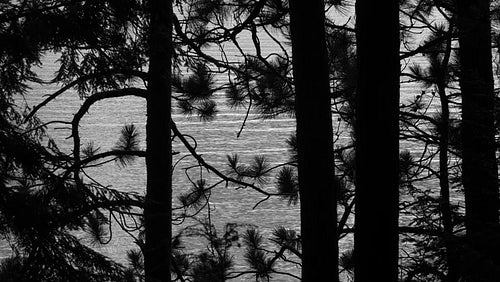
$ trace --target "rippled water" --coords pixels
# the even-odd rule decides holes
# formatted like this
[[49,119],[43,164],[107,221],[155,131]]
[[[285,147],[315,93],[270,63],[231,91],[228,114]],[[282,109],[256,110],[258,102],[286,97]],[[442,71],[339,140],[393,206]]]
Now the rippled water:
[[[195,117],[187,117],[177,113],[173,117],[181,131],[194,137],[198,142],[198,152],[203,155],[206,161],[222,171],[226,171],[227,165],[226,156],[236,153],[240,156],[243,162],[248,161],[255,155],[264,155],[273,164],[278,164],[288,160],[286,140],[295,129],[295,123],[292,117],[281,116],[274,119],[262,120],[255,114],[251,114],[240,137],[236,137],[244,119],[245,109],[233,110],[227,107],[222,93],[216,93],[219,113],[213,122],[201,122]],[[248,189],[237,189],[233,186],[220,185],[212,192],[211,203],[214,208],[212,218],[218,227],[228,222],[256,225],[265,235],[269,235],[274,227],[283,226],[299,231],[299,206],[288,206],[287,202],[273,197],[254,208],[255,204],[264,197],[258,193]],[[141,147],[145,148],[145,102],[140,98],[116,98],[99,102],[92,107],[82,121],[80,130],[83,144],[91,141],[103,151],[110,149],[115,145],[123,125],[132,123],[137,126],[141,135]],[[141,193],[145,192],[146,178],[145,164],[143,159],[137,159],[132,165],[122,168],[112,163],[88,171],[93,178],[104,184],[123,191],[133,191]],[[74,91],[69,91],[40,110],[39,116],[43,121],[55,120],[70,121],[82,102]],[[114,228],[112,244],[97,248],[104,253],[121,262],[125,262],[125,251],[134,247],[130,237]],[[63,151],[70,152],[71,148],[70,131],[63,125],[51,125],[48,131]],[[188,159],[179,163],[173,177],[175,195],[185,192],[190,186],[182,169],[194,163]],[[27,102],[32,106],[38,104],[44,99],[43,95],[50,94],[57,90],[57,86],[34,87],[27,97]],[[58,67],[53,58],[49,57],[40,72],[43,78],[48,79]],[[404,84],[401,89],[403,100],[420,93],[419,86],[412,84]],[[174,162],[188,153],[178,144],[174,144],[174,150],[181,152],[174,157]],[[270,178],[265,190],[274,191],[274,179]],[[277,47],[271,42],[262,45],[265,50],[273,50]],[[204,174],[209,180],[210,185],[217,179],[212,177],[204,170]],[[344,250],[350,242],[345,241],[341,246]],[[196,248],[202,247],[201,242]]]
[[[207,162],[222,171],[227,171],[227,155],[238,154],[242,162],[249,161],[256,155],[263,155],[268,159],[271,165],[286,162],[288,158],[286,140],[295,129],[295,124],[292,118],[284,116],[273,119],[263,120],[251,113],[239,138],[236,136],[242,124],[246,110],[232,110],[226,106],[223,93],[216,93],[215,98],[219,112],[212,122],[201,122],[196,116],[188,117],[175,112],[173,118],[181,132],[189,135],[197,140],[197,152],[203,156]],[[237,189],[233,186],[221,185],[214,189],[210,201],[213,207],[212,218],[218,227],[229,222],[256,225],[267,235],[278,225],[298,229],[299,225],[299,213],[298,206],[288,206],[286,202],[275,198],[267,200],[254,209],[254,205],[264,197],[253,191],[245,189]],[[82,145],[92,141],[96,147],[101,147],[101,151],[109,150],[114,146],[120,135],[120,131],[123,125],[132,123],[137,126],[140,134],[141,148],[145,149],[145,102],[142,98],[128,97],[101,101],[93,105],[82,120],[80,129]],[[144,193],[146,184],[145,160],[138,158],[133,164],[124,168],[112,163],[107,164],[99,168],[86,170],[93,178],[103,184],[119,190]],[[57,120],[62,121],[70,121],[82,103],[75,91],[69,91],[41,109],[37,116],[43,121]],[[113,242],[98,249],[121,262],[125,262],[125,251],[134,247],[130,238],[124,233],[115,228]],[[69,153],[72,147],[69,130],[64,124],[58,125],[49,125],[48,132],[62,150]],[[192,159],[188,158],[179,163],[174,173],[174,197],[188,190],[191,185],[185,177],[183,168],[193,165]],[[32,89],[27,97],[28,104],[32,106],[42,102],[45,95],[50,94],[57,90],[58,86],[46,86],[42,88],[37,86]],[[48,79],[58,67],[53,58],[49,58],[41,70],[41,78]],[[188,153],[177,141],[174,145],[174,150],[181,152],[174,157],[174,162]],[[205,171],[204,175],[211,185],[217,180]],[[274,178],[270,178],[266,190],[274,191]],[[197,174],[200,170],[192,170],[192,174]]]

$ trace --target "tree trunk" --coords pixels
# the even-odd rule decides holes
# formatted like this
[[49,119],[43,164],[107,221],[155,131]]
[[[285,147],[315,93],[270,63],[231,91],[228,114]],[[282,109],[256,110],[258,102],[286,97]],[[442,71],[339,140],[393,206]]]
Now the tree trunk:
[[500,243],[498,238],[499,230],[499,211],[498,170],[496,159],[494,113],[495,98],[492,66],[490,12],[490,0],[456,0],[459,37],[459,53],[461,69],[460,76],[460,85],[462,96],[462,178],[464,189],[466,209],[465,221],[468,245],[466,251],[464,264],[465,268],[464,274],[466,281],[500,281],[500,259],[499,255]]
[[450,196],[449,177],[448,166],[449,128],[450,124],[449,119],[449,105],[444,84],[441,81],[438,86],[438,90],[441,103],[441,118],[439,142],[439,172],[440,194],[440,204],[441,218],[443,226],[443,237],[446,249],[447,264],[448,268],[447,281],[452,282],[457,281],[456,272],[456,258],[455,260],[456,253],[452,244],[453,232],[453,228],[452,215],[450,203]]
[[336,226],[337,215],[336,204],[336,194],[334,186],[334,167],[333,136],[327,55],[325,36],[324,2],[320,0],[309,1],[293,0],[290,4],[290,18],[292,41],[293,67],[296,101],[297,138],[298,148],[298,172],[301,210],[302,260],[302,281],[324,281],[328,276],[328,281],[338,281],[338,250]]
[[439,142],[439,172],[440,194],[440,204],[441,218],[444,232],[443,237],[446,250],[446,258],[448,270],[446,278],[448,282],[454,282],[458,280],[457,273],[457,259],[456,246],[454,246],[452,213],[450,201],[450,189],[449,180],[448,161],[450,118],[449,102],[446,92],[446,83],[448,75],[448,69],[451,53],[451,36],[446,42],[446,49],[441,64],[439,77],[437,77],[437,84],[441,107],[441,118]]
[[145,215],[145,239],[144,258],[146,282],[171,281],[170,271],[171,241],[171,215],[172,181],[171,169],[172,165],[171,146],[171,72],[172,42],[172,1],[152,0],[149,2],[150,14],[150,21],[149,54],[150,58],[149,69],[147,108],[146,140],[147,144],[146,156],[147,176],[147,183]]
[[498,226],[499,219],[498,206],[499,208],[498,176],[495,152],[494,110],[495,98],[493,81],[491,47],[489,0],[457,0],[457,12],[459,31],[460,57],[461,69],[460,84],[462,95],[462,124],[463,158],[463,183],[465,191],[466,213],[466,226],[468,235],[494,227]]
[[398,218],[399,184],[399,77],[399,34],[398,1],[385,1],[357,0],[356,5],[356,30],[358,73],[358,85],[356,95],[355,122],[356,176],[355,174],[356,193],[354,248],[355,282],[376,281],[398,282]]

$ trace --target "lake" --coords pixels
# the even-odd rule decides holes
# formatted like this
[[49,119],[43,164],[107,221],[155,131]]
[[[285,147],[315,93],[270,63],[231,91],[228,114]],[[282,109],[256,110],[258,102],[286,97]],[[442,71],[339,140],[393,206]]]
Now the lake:
[[[173,118],[181,132],[191,136],[197,140],[197,150],[207,162],[223,172],[227,171],[227,155],[238,154],[243,162],[247,162],[257,155],[264,155],[271,164],[279,164],[287,161],[289,157],[286,139],[295,131],[295,122],[292,117],[284,116],[263,120],[255,113],[251,113],[240,137],[237,137],[246,113],[246,109],[234,110],[226,105],[223,93],[215,93],[215,99],[219,111],[214,121],[202,122],[195,116],[187,117],[175,111]],[[264,196],[250,189],[238,189],[234,186],[220,185],[214,189],[210,199],[212,220],[219,229],[226,223],[234,223],[257,226],[266,238],[278,225],[300,231],[299,206],[287,206],[287,201],[276,198],[272,198],[254,207]],[[145,101],[139,98],[117,98],[100,102],[91,107],[88,113],[82,120],[80,130],[82,145],[92,142],[103,151],[111,149],[119,138],[121,129],[124,125],[133,123],[139,130],[141,138],[141,148],[145,149]],[[146,184],[146,172],[144,159],[137,159],[134,163],[126,167],[121,167],[113,163],[106,164],[101,167],[87,170],[91,177],[104,185],[123,191],[130,191],[144,193]],[[75,91],[69,91],[41,109],[38,115],[43,121],[57,120],[69,122],[82,103]],[[113,229],[113,239],[110,244],[103,246],[94,247],[119,262],[125,263],[125,251],[135,247],[130,237],[115,225]],[[184,168],[194,165],[192,158],[186,158],[177,164],[173,178],[174,198],[189,189],[191,184],[186,178]],[[69,129],[62,125],[49,125],[48,132],[63,151],[70,153],[72,146]],[[44,96],[59,90],[57,85],[44,85],[43,87],[35,86],[26,97],[27,104],[33,106],[43,101]],[[56,55],[49,55],[39,72],[42,79],[49,80],[58,66],[55,61]],[[421,93],[420,85],[414,84],[402,84],[401,89],[403,102]],[[261,42],[265,54],[276,51],[277,45],[270,39]],[[174,145],[174,150],[179,152],[174,158],[174,162],[189,154],[177,141]],[[205,246],[203,242],[189,241],[189,249],[200,250]],[[271,176],[263,188],[274,193],[274,180]],[[218,179],[203,169],[201,171],[211,185]],[[340,243],[341,250],[348,250],[351,245],[350,237]],[[345,131],[339,142],[344,143],[350,141],[349,132]],[[238,266],[242,264],[241,251],[236,248],[235,253]],[[235,46],[227,46],[226,51],[237,58]],[[191,170],[190,174],[194,179],[201,170]],[[300,272],[295,268],[284,269],[296,273]],[[8,250],[4,244],[3,255],[8,255]],[[250,43],[242,49],[251,49]],[[179,226],[174,226],[174,230],[179,230]],[[174,201],[174,206],[178,206],[178,202]],[[226,78],[218,77],[221,81]]]

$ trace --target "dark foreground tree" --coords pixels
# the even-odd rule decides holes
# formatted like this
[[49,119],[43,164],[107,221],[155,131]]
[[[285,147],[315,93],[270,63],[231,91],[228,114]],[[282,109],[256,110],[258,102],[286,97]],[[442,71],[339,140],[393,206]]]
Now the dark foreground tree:
[[486,0],[466,1],[457,1],[457,10],[460,48],[459,52],[461,68],[460,85],[462,96],[462,108],[463,166],[463,183],[465,191],[466,209],[466,222],[467,232],[471,234],[498,227],[498,179],[497,165],[495,159],[494,101],[495,97],[494,91],[492,66],[490,24],[489,9],[490,1]]
[[147,123],[146,127],[147,137],[146,161],[147,171],[147,182],[145,214],[145,228],[146,232],[144,256],[146,281],[170,281],[171,247],[172,230],[171,225],[172,180],[171,107],[171,83],[172,79],[171,72],[173,47],[172,42],[172,5],[171,1],[154,0],[149,2],[150,21],[149,54],[150,58],[149,65],[148,95],[147,100]]
[[358,0],[356,4],[356,31],[358,70],[358,83],[356,97],[355,122],[356,176],[356,196],[354,245],[355,281],[359,282],[376,280],[385,281],[398,281],[398,210],[399,164],[398,124],[399,104],[399,34],[398,1],[382,1]]
[[[22,4],[1,2],[0,7],[0,37],[3,43],[0,49],[0,65],[2,69],[0,77],[0,219],[0,237],[10,242],[15,257],[5,261],[1,268],[0,281],[125,281],[124,268],[86,245],[77,236],[83,231],[98,231],[94,234],[101,238],[102,224],[107,221],[101,209],[109,207],[118,212],[131,211],[126,203],[133,198],[115,190],[82,183],[78,173],[71,174],[82,166],[79,149],[71,156],[63,154],[52,141],[44,134],[43,126],[34,119],[29,119],[28,110],[20,103],[29,90],[28,84],[37,86],[42,82],[31,68],[36,65],[40,65],[44,54],[48,50],[56,50],[62,54],[62,65],[67,64],[66,50],[63,46],[69,42],[77,49],[87,46],[84,42],[93,42],[96,49],[107,42],[95,40],[95,33],[115,35],[122,18],[117,16],[111,21],[103,22],[102,14],[115,12],[114,8],[98,9],[100,3],[62,2],[56,4],[45,1],[29,1]],[[68,74],[76,71],[73,67],[58,72],[58,78],[63,82]],[[114,36],[115,43],[119,46],[120,36]],[[11,277],[6,269],[14,270],[15,276]],[[118,64],[120,60],[111,60]]]
[[[39,82],[30,69],[32,65],[41,64],[42,50],[51,50],[60,56],[60,68],[52,82],[63,82],[63,87],[38,106],[26,119],[42,106],[75,85],[81,97],[88,97],[71,122],[61,122],[72,125],[71,134],[74,147],[70,156],[58,151],[52,152],[57,163],[43,163],[37,167],[37,175],[21,186],[10,180],[7,188],[2,190],[2,214],[7,231],[15,236],[20,254],[26,257],[26,278],[41,281],[67,281],[71,279],[82,281],[94,281],[87,277],[101,276],[100,280],[120,280],[101,275],[102,268],[110,269],[110,276],[117,277],[123,274],[123,269],[100,254],[81,244],[69,231],[83,229],[86,224],[94,226],[99,230],[104,222],[111,224],[101,212],[105,209],[120,212],[130,211],[132,205],[142,207],[142,200],[134,202],[124,193],[105,188],[97,183],[88,184],[83,179],[87,165],[103,157],[145,155],[138,151],[135,141],[126,142],[103,154],[96,154],[99,148],[82,147],[79,132],[80,121],[92,104],[103,99],[132,95],[145,97],[148,92],[147,149],[147,205],[145,209],[146,239],[144,251],[147,281],[170,281],[171,193],[170,100],[172,10],[170,1],[149,1],[143,6],[148,8],[145,17],[142,2],[131,0],[118,3],[111,1],[77,1],[48,3],[33,1],[19,5],[0,4],[2,10],[0,36],[6,43],[0,50],[0,60],[3,70],[0,80],[1,88],[23,93],[26,81]],[[147,81],[148,91],[131,87],[125,89],[121,88],[131,72],[138,74]],[[18,147],[9,151],[2,139],[2,151],[25,152],[27,145],[47,154],[18,132],[8,139],[28,140]],[[16,203],[15,198],[29,206],[33,213],[44,217],[38,218],[27,213],[24,207]],[[144,63],[143,57],[149,59],[149,77],[139,70]],[[16,231],[18,223],[15,219],[21,217],[31,221],[23,222],[22,232]],[[17,178],[27,176],[13,167],[9,173]],[[146,45],[143,40],[143,35],[150,38]],[[131,126],[130,136],[136,136]],[[103,242],[100,234],[97,242]],[[23,128],[14,128],[21,133]],[[54,193],[61,196],[56,200]]]
[[298,168],[301,214],[302,254],[302,281],[320,281],[328,277],[329,281],[338,281],[338,251],[336,225],[337,215],[334,182],[334,163],[332,123],[325,30],[324,7],[323,1],[317,0],[310,2],[296,0],[290,2],[290,20],[292,40],[293,65],[296,105]]
[[465,265],[474,266],[471,273],[465,274],[465,278],[471,281],[499,281],[500,273],[498,269],[498,258],[493,258],[492,254],[498,252],[498,239],[494,240],[499,228],[499,215],[498,168],[496,160],[494,113],[495,98],[492,68],[490,8],[490,0],[461,1],[456,0],[457,11],[460,66],[460,87],[462,95],[462,133],[463,151],[462,178],[465,196],[466,209],[465,222],[470,248],[465,249],[473,252],[467,256],[475,261],[467,261]]

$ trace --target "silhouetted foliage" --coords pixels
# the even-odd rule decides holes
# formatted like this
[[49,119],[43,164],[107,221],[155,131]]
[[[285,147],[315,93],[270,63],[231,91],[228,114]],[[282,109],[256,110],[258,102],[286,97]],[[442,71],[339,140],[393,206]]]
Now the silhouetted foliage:
[[[87,1],[30,1],[0,4],[0,67],[0,223],[0,234],[10,242],[14,254],[2,262],[0,277],[1,281],[103,281],[145,281],[144,248],[145,239],[144,218],[139,214],[145,200],[138,194],[121,192],[91,179],[90,168],[112,161],[124,168],[146,154],[136,125],[125,125],[114,146],[106,148],[93,140],[86,141],[79,130],[80,122],[93,104],[110,98],[132,96],[146,98],[151,79],[145,71],[150,67],[149,20],[148,1]],[[461,35],[454,1],[399,1],[401,86],[411,83],[399,105],[400,131],[399,175],[400,249],[399,271],[402,281],[476,281],[496,274],[497,233],[493,230],[470,237],[465,223],[468,207],[463,204],[464,193],[462,162],[468,150],[461,137],[473,136],[465,132],[461,115],[462,95],[456,81],[465,78],[457,40]],[[233,110],[246,112],[238,137],[244,130],[248,117],[267,119],[283,115],[295,117],[296,85],[293,75],[288,1],[203,1],[174,1],[172,61],[173,100],[181,114],[194,116],[205,122],[213,121],[221,111],[220,98]],[[251,277],[261,281],[301,278],[293,273],[283,273],[280,269],[302,269],[303,233],[290,227],[276,227],[269,236],[255,227],[228,223],[218,234],[219,219],[211,218],[215,204],[210,201],[214,189],[225,187],[251,189],[263,198],[254,207],[273,196],[281,198],[292,207],[300,203],[297,147],[300,142],[294,134],[288,141],[289,161],[277,164],[257,151],[254,158],[237,153],[227,156],[228,167],[221,171],[198,153],[198,141],[178,130],[173,121],[172,140],[183,145],[187,151],[171,152],[177,157],[174,169],[186,171],[185,189],[174,203],[173,219],[181,232],[171,239],[170,270],[173,279],[180,281],[225,281]],[[358,108],[355,103],[360,90],[356,84],[360,74],[356,61],[357,43],[351,3],[344,1],[325,1],[326,18],[324,34],[328,53],[328,70],[334,145],[335,181],[338,212],[337,227],[338,237],[318,242],[352,242],[352,234],[358,232],[352,211],[358,201],[356,191],[356,139],[353,133]],[[33,114],[56,97],[74,89],[82,99],[82,107],[70,122],[48,121],[71,126],[71,153],[61,148],[44,132],[47,127]],[[113,237],[112,226],[118,226],[129,233],[139,248],[128,252],[128,265],[116,264],[89,247],[108,243]],[[24,108],[23,95],[49,84],[60,88],[33,109]],[[352,278],[354,262],[353,251],[349,248],[340,250],[339,273],[346,280]],[[58,58],[58,69],[50,81],[41,81],[36,74],[49,54]],[[491,4],[492,46],[485,48],[497,55],[498,27],[498,0]],[[201,238],[206,249],[191,248],[191,241]],[[89,246],[83,245],[75,235],[85,231]],[[377,65],[371,76],[385,72],[385,65]],[[265,53],[264,40],[275,46],[271,53]],[[226,49],[228,45],[234,47],[236,56]],[[372,199],[376,211],[381,203]],[[243,253],[244,261],[233,255]],[[333,277],[336,268],[327,269]],[[373,140],[381,138],[378,133],[372,136]],[[378,177],[368,179],[372,185]],[[385,42],[376,42],[372,49]]]

